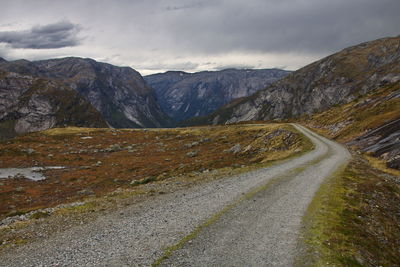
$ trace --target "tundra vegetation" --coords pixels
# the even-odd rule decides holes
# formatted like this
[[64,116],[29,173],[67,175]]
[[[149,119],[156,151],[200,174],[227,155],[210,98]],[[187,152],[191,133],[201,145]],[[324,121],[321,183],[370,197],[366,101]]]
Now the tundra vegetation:
[[0,168],[23,168],[35,166],[64,166],[64,169],[48,169],[42,172],[47,178],[38,182],[19,176],[1,179],[0,196],[0,216],[4,223],[16,218],[12,223],[5,223],[0,229],[0,238],[4,247],[17,244],[22,240],[38,239],[37,224],[44,225],[40,229],[50,235],[76,223],[87,221],[108,211],[138,202],[149,197],[213,179],[218,179],[255,168],[263,167],[274,162],[304,153],[312,148],[312,144],[288,124],[245,124],[239,125],[165,129],[109,129],[68,127],[51,129],[18,137],[12,140],[0,142]]

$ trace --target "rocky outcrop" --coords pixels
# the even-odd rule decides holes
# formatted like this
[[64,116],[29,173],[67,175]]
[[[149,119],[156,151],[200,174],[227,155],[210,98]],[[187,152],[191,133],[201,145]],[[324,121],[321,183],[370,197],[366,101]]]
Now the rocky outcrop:
[[268,85],[286,76],[291,72],[277,69],[265,69],[257,70],[245,69],[241,70],[235,69],[228,69],[220,71],[209,71],[194,73],[189,73],[177,71],[170,71],[165,73],[149,75],[144,77],[148,84],[155,89],[160,104],[164,111],[172,118],[177,121],[185,120],[195,116],[203,116],[209,114],[234,99],[251,95],[257,91],[263,89]]
[[11,72],[0,71],[0,139],[8,139],[20,134],[48,129],[54,127],[74,126],[91,127],[107,127],[106,123],[96,109],[76,91],[68,86],[62,85],[54,81],[19,74]]
[[289,75],[283,79],[252,95],[229,104],[207,117],[192,120],[190,124],[212,124],[233,123],[251,120],[265,120],[295,118],[305,114],[312,114],[326,110],[334,106],[344,104],[375,90],[384,85],[400,82],[400,37],[381,39],[351,47],[309,65]]
[[350,146],[355,146],[362,151],[365,152],[371,153],[373,156],[378,157],[386,161],[387,166],[391,168],[400,169],[400,118],[393,121],[388,122],[377,128],[369,131],[363,135],[348,143]]
[[147,86],[141,75],[130,67],[117,67],[109,64],[97,62],[91,59],[87,59],[70,57],[70,58],[53,59],[47,60],[30,62],[26,60],[21,60],[10,62],[0,62],[0,68],[17,73],[54,80],[65,84],[74,89],[82,95],[99,111],[110,126],[118,128],[145,127],[163,127],[171,125],[171,121],[161,109],[156,100],[156,96],[152,88]]

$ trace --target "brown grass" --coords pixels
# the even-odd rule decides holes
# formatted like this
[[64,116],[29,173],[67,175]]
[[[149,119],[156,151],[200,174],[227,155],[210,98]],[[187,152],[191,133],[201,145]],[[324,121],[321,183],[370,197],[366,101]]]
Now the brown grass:
[[[236,168],[285,158],[304,149],[305,143],[300,134],[295,134],[288,138],[283,134],[268,138],[269,134],[279,129],[295,132],[291,126],[280,124],[270,124],[268,125],[245,125],[148,130],[132,130],[96,129],[72,127],[48,130],[43,132],[30,134],[5,142],[0,142],[0,168],[42,166],[65,166],[66,169],[45,171],[46,179],[42,181],[32,181],[24,178],[2,179],[0,190],[0,217],[13,214],[53,206],[86,198],[90,196],[102,196],[121,188],[127,189],[150,182],[155,182],[190,174],[195,174],[223,168]],[[236,144],[241,144],[242,153],[225,152]],[[190,152],[197,152],[192,158],[186,154]],[[25,151],[29,148],[36,151],[30,154]],[[242,151],[249,146],[249,151]]]
[[[393,98],[387,101],[387,97],[391,94],[400,91],[400,83],[395,83],[381,88],[373,92],[351,102],[347,104],[332,108],[324,112],[309,117],[305,117],[300,120],[317,131],[341,142],[347,142],[359,136],[360,136],[368,130],[376,128],[388,122],[400,117],[400,98]],[[331,126],[345,121],[350,121],[352,122],[335,133],[329,130]]]

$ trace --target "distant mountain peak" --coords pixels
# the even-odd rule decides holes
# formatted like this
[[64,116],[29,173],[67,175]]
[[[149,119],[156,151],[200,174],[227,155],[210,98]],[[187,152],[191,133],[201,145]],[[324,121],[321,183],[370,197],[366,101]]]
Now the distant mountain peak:
[[209,114],[230,101],[235,98],[247,96],[259,90],[264,88],[269,84],[276,81],[289,73],[288,71],[278,70],[253,70],[228,69],[220,71],[205,71],[194,73],[188,73],[177,71],[170,71],[165,73],[149,75],[144,77],[147,83],[155,89],[160,104],[163,109],[169,116],[177,121],[181,121],[196,116],[201,116]]

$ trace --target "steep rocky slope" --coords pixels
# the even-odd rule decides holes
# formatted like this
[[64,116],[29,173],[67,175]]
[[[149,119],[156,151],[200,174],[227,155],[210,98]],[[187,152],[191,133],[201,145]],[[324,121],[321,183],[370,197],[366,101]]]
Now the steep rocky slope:
[[347,104],[335,107],[321,113],[302,117],[302,122],[332,138],[345,143],[359,150],[377,158],[386,163],[386,166],[391,168],[400,169],[400,83],[398,82],[393,84],[389,84],[382,87],[352,101]]
[[87,59],[70,57],[71,58],[53,59],[40,61],[30,62],[26,60],[21,60],[10,62],[0,62],[0,68],[21,74],[56,80],[62,82],[75,89],[87,99],[102,115],[110,126],[118,128],[129,127],[161,127],[170,125],[170,120],[161,109],[157,103],[154,91],[148,87],[140,74],[134,70],[128,67],[117,67],[109,64],[97,62],[91,59]]
[[320,128],[333,138],[345,142],[386,161],[388,167],[400,168],[400,142],[399,138],[400,100],[400,37],[393,37],[368,42],[348,48],[309,65],[289,75],[285,78],[258,92],[251,96],[235,100],[207,117],[197,118],[187,121],[185,125],[205,124],[232,123],[249,120],[263,120],[284,119],[299,120],[315,128]]
[[298,117],[304,114],[312,114],[326,110],[336,105],[344,104],[388,84],[398,83],[400,79],[400,37],[381,39],[365,43],[348,48],[309,65],[289,75],[285,78],[248,97],[237,100],[227,105],[206,118],[196,119],[193,123],[213,124],[230,123],[251,120],[260,120],[281,119]]
[[13,73],[6,72],[0,70],[0,140],[13,137],[20,134],[48,129],[54,127],[66,126],[107,127],[106,123],[101,116],[90,103],[86,100],[77,92],[68,86],[62,85],[54,81]]
[[148,84],[155,89],[160,104],[164,111],[171,117],[177,121],[184,120],[196,116],[201,116],[209,114],[236,98],[248,96],[285,76],[291,72],[277,69],[262,69],[258,70],[244,69],[227,69],[225,70],[212,72],[208,71],[196,73],[189,73],[177,71],[170,71],[165,73],[149,75],[144,77]]

